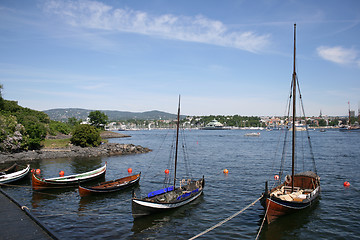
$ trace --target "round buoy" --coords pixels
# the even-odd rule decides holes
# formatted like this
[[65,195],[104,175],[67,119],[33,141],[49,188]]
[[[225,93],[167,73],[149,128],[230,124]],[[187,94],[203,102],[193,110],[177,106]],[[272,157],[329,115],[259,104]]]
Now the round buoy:
[[292,179],[290,175],[286,175],[285,177],[285,181],[287,184],[291,184],[289,183],[293,180]]
[[64,175],[64,171],[60,171],[59,174],[60,177],[63,177]]
[[228,169],[224,169],[223,172],[224,174],[228,174],[229,170],[228,172]]
[[350,185],[351,184],[347,181],[345,181],[343,185],[345,186],[343,187],[349,187]]
[[36,174],[38,174],[38,176],[41,172],[41,170],[40,169],[36,169]]
[[128,170],[128,173],[132,173],[132,168],[128,168],[127,172]]
[[169,174],[169,170],[167,169],[163,172],[165,172],[165,174]]
[[275,175],[274,178],[275,180],[279,180],[279,175]]
[[35,169],[31,169],[31,173],[35,173],[36,170]]

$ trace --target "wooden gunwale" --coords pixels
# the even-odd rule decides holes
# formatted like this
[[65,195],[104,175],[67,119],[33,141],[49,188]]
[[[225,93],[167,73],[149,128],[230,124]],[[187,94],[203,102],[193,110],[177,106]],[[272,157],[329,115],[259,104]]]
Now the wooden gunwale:
[[80,186],[79,184],[79,195],[82,197],[92,194],[103,193],[108,193],[112,192],[119,191],[132,186],[139,182],[141,175],[141,173],[118,179],[105,182],[99,184],[95,186],[88,187]]
[[95,170],[84,173],[78,174],[57,178],[52,178],[44,179],[39,177],[35,175],[35,173],[32,174],[32,186],[34,190],[44,190],[44,189],[60,187],[69,186],[75,185],[81,182],[89,181],[94,179],[99,178],[105,175],[107,163],[105,163],[105,165]]

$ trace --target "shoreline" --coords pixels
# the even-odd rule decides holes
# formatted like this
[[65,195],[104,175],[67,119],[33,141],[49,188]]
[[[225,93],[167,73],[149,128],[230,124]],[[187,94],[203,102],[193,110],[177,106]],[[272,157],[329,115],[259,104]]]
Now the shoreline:
[[64,158],[85,157],[113,156],[118,155],[126,155],[131,154],[146,153],[152,151],[151,149],[138,145],[130,144],[108,143],[104,143],[97,147],[86,147],[72,146],[64,148],[44,148],[40,150],[27,151],[23,152],[15,153],[0,153],[0,164],[9,162],[20,161],[30,161],[48,159]]

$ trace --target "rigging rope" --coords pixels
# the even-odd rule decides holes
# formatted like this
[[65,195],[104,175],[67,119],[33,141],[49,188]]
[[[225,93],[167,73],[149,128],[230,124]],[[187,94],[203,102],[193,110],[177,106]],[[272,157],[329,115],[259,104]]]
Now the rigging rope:
[[248,205],[244,208],[227,218],[213,226],[204,231],[189,239],[190,240],[196,239],[197,238],[211,231],[220,226],[229,221],[246,210],[247,209],[252,206],[262,198],[262,196],[260,197]]
[[[305,124],[307,136],[309,144],[310,153],[313,165],[314,170],[317,175],[316,162],[315,164],[315,159],[313,151],[310,137],[308,129],[308,126],[306,122],[306,118],[305,120]],[[297,77],[296,79],[298,87],[298,91],[300,96],[300,101],[302,109],[302,111],[305,119],[305,114],[304,105],[302,99],[301,90],[300,92],[300,87]]]

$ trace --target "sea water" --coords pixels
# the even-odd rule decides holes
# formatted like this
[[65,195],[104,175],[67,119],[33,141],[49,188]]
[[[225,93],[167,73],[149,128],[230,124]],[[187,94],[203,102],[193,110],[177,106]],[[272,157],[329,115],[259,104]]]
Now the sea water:
[[[103,196],[80,198],[76,188],[72,188],[41,193],[32,192],[30,179],[17,183],[22,187],[7,187],[2,189],[27,208],[62,239],[188,239],[206,230],[239,211],[261,196],[266,181],[273,185],[274,175],[279,173],[279,160],[275,158],[279,137],[279,131],[260,131],[259,137],[248,137],[244,135],[251,130],[227,130],[217,131],[195,130],[185,130],[188,165],[184,165],[179,158],[178,175],[179,181],[188,169],[193,178],[205,177],[205,185],[204,194],[197,200],[176,210],[134,220],[131,214],[131,203],[132,189]],[[280,218],[269,225],[265,224],[262,228],[259,239],[355,239],[359,237],[360,231],[358,227],[360,211],[356,201],[360,196],[360,133],[331,130],[323,132],[317,130],[310,133],[318,173],[321,178],[321,196],[319,202],[309,209]],[[110,139],[110,142],[133,144],[151,148],[152,152],[144,154],[106,157],[40,160],[31,163],[31,168],[41,168],[43,177],[55,177],[61,169],[68,175],[92,170],[101,166],[107,161],[108,166],[105,179],[110,180],[123,177],[128,175],[127,168],[132,168],[134,174],[142,171],[141,183],[134,190],[137,197],[144,196],[149,192],[163,188],[166,175],[163,170],[168,169],[173,173],[173,163],[170,157],[173,130],[127,131],[131,138]],[[227,222],[202,236],[198,239],[255,239],[259,231],[264,215],[263,207],[258,203]],[[343,185],[346,180],[352,185],[346,189]],[[229,170],[228,174],[223,173],[224,168]],[[179,153],[184,150],[180,143]]]

